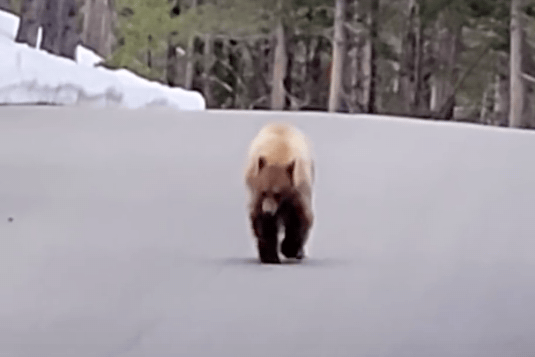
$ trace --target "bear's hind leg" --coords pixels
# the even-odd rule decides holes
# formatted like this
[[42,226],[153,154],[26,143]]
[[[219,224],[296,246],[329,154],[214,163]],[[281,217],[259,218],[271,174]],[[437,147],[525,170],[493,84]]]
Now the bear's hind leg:
[[254,218],[254,228],[257,238],[259,258],[262,263],[273,264],[280,264],[277,247],[278,239],[277,235],[278,231],[277,220],[273,215],[261,214]]

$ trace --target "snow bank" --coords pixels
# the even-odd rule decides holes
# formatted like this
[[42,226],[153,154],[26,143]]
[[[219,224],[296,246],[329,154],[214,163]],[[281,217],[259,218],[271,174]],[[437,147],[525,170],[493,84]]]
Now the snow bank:
[[130,108],[137,108],[149,106],[166,106],[181,110],[205,110],[205,101],[200,93],[179,88],[170,88],[159,83],[146,80],[126,70],[111,70],[101,67],[93,67],[103,59],[83,46],[77,46],[76,62],[56,56],[14,41],[19,21],[18,17],[0,10],[0,56],[2,64],[0,68],[0,104],[33,104],[38,103],[74,105],[118,106]]

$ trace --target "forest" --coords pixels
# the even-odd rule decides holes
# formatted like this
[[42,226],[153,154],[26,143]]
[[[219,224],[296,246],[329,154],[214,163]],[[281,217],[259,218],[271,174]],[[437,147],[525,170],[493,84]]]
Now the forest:
[[41,49],[71,59],[79,42],[105,58],[101,65],[110,68],[126,68],[148,79],[201,92],[210,109],[240,109],[305,110],[393,115],[440,120],[451,120],[520,128],[535,128],[534,105],[535,64],[533,47],[535,40],[535,0],[190,0],[0,0],[0,8],[19,14],[21,18],[16,41],[36,47],[39,27],[42,31]]

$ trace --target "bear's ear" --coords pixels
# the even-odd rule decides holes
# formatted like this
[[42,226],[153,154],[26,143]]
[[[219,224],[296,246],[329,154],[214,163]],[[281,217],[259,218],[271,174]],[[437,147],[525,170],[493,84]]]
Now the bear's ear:
[[287,166],[286,170],[288,174],[290,179],[292,182],[293,184],[293,178],[295,166],[295,160],[294,160]]
[[266,164],[266,160],[263,156],[259,157],[258,163],[258,167],[259,171],[262,170],[263,166],[264,168]]

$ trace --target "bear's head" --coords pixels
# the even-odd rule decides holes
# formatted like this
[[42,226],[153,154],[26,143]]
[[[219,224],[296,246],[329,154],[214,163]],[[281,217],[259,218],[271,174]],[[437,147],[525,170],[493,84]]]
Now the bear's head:
[[263,213],[271,214],[275,214],[282,203],[293,196],[295,192],[294,178],[295,160],[286,165],[269,164],[264,156],[258,159],[258,173],[254,180],[254,185],[258,200],[261,205]]

